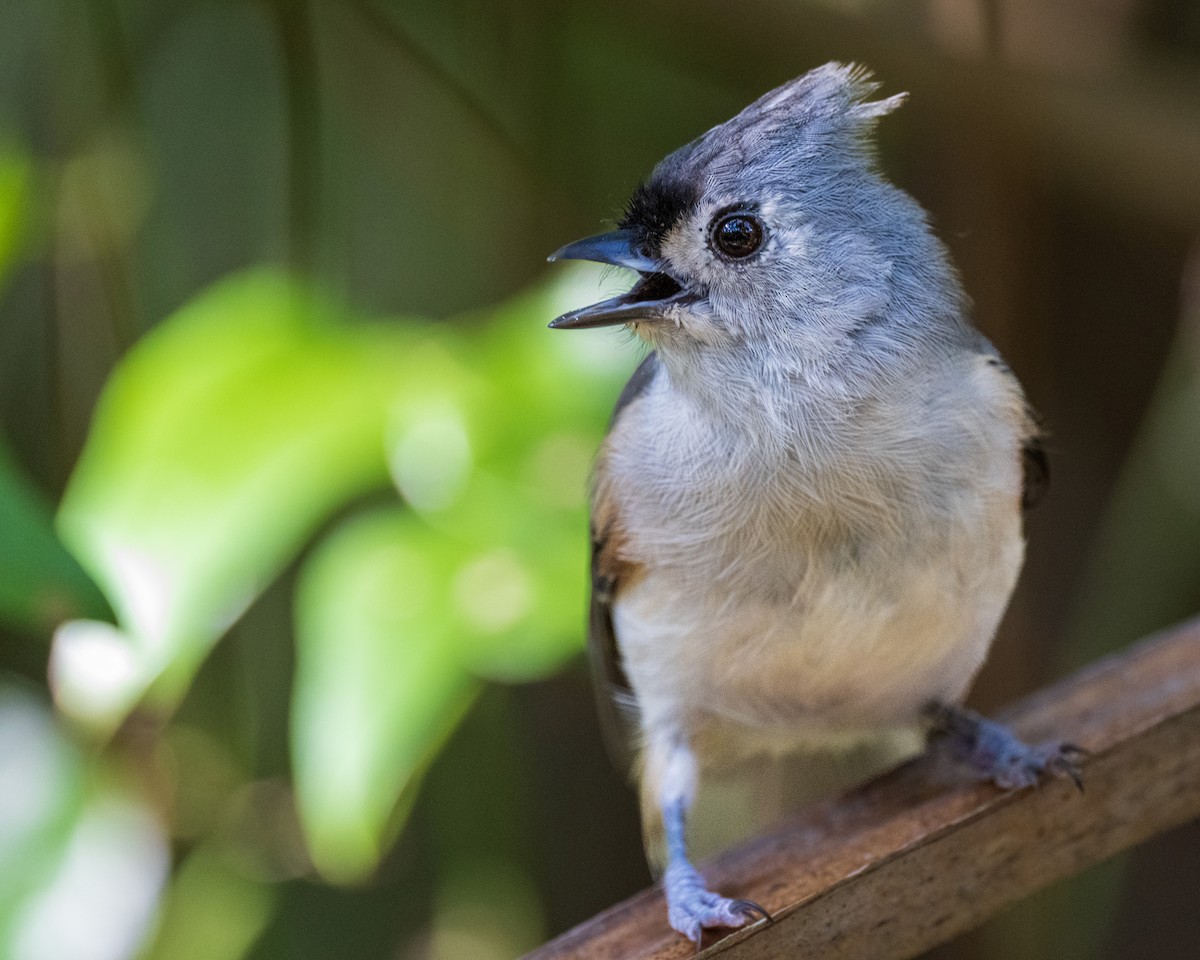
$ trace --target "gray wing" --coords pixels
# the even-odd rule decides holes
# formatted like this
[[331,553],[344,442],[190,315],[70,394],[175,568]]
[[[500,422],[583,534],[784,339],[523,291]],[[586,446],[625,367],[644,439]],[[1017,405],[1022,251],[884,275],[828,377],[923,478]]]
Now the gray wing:
[[1021,503],[1023,509],[1027,511],[1038,504],[1048,491],[1050,483],[1049,461],[1040,435],[1036,435],[1027,441],[1022,450],[1023,484]]
[[[635,754],[634,744],[637,733],[637,710],[633,691],[622,664],[612,621],[612,602],[621,584],[618,563],[606,562],[616,548],[611,531],[597,529],[594,513],[591,528],[591,595],[589,608],[588,647],[592,678],[602,732],[610,757],[619,769],[630,772]],[[656,353],[651,353],[640,364],[620,394],[609,427],[610,433],[625,408],[646,391],[658,373],[659,363]]]
[[[1050,472],[1048,456],[1044,447],[1039,417],[1030,405],[1025,401],[1026,416],[1033,427],[1033,433],[1025,442],[1021,450],[1022,473],[1023,478],[1021,500],[1022,510],[1027,512],[1041,501],[1048,491],[1050,483]],[[977,333],[979,344],[989,363],[1000,370],[1020,386],[1015,374],[989,341]]]

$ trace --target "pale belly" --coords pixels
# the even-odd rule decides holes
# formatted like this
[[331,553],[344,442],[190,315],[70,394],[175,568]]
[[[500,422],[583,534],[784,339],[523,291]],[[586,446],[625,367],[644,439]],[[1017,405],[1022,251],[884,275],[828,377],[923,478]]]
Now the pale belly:
[[777,424],[780,431],[753,431],[718,421],[674,391],[664,378],[619,421],[604,456],[598,499],[611,503],[624,540],[621,555],[638,573],[617,587],[612,622],[647,742],[690,742],[708,766],[707,742],[743,743],[746,750],[786,750],[788,746],[876,734],[883,729],[915,725],[928,701],[961,699],[984,659],[1023,562],[1020,455],[1030,425],[1015,380],[981,354],[945,369],[941,380],[874,404],[850,406],[802,392],[768,397],[772,418],[748,413],[740,423]]
[[678,728],[704,753],[703,742],[742,744],[742,753],[779,751],[871,736],[882,729],[916,724],[922,708],[931,700],[956,701],[965,693],[983,661],[1022,564],[1023,543],[1016,509],[999,503],[994,513],[933,550],[895,551],[889,560],[837,568],[810,561],[790,598],[755,597],[744,588],[752,573],[728,589],[710,578],[711,571],[682,567],[653,569],[621,594],[614,608],[614,626],[646,730]]

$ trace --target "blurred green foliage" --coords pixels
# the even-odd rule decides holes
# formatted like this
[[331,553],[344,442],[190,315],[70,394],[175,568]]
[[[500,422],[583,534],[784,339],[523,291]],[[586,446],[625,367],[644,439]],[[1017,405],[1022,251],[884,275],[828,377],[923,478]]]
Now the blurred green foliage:
[[[1187,0],[1146,0],[1110,5],[834,0],[760,5],[441,0],[42,0],[0,5],[0,949],[15,960],[315,960],[337,956],[490,960],[512,956],[645,882],[633,801],[604,762],[578,660],[584,613],[587,473],[615,395],[638,352],[617,335],[547,333],[547,320],[625,281],[586,270],[542,276],[544,254],[609,218],[658,158],[774,84],[826,59],[862,60],[913,101],[882,129],[884,164],[931,209],[977,300],[979,321],[1017,368],[1051,427],[1055,494],[1032,520],[1027,574],[978,695],[989,706],[1198,606],[1196,298],[1176,294],[1200,220],[1195,174],[1200,30]],[[1147,910],[1189,884],[1167,876],[1139,900],[1119,865],[1030,903],[946,956],[1165,957],[1197,939],[1173,928],[1152,948],[1111,946],[1121,910]]]
[[392,475],[409,508],[345,517],[301,567],[295,619],[299,642],[292,740],[300,809],[315,863],[332,878],[360,878],[377,864],[396,803],[461,716],[482,679],[528,680],[546,675],[579,649],[578,617],[584,603],[582,570],[583,490],[596,431],[623,364],[607,362],[569,339],[523,335],[570,300],[570,280],[463,323],[466,333],[420,323],[348,324],[332,307],[278,274],[256,273],[224,281],[146,336],[114,370],[58,516],[63,539],[105,589],[118,623],[67,621],[57,630],[50,666],[56,701],[64,713],[108,735],[138,703],[170,708],[179,700],[207,651],[330,515]]
[[90,763],[57,727],[47,705],[22,686],[4,682],[0,687],[0,782],[6,800],[0,812],[0,940],[8,957],[132,956],[157,911],[157,902],[169,868],[169,852],[159,822],[135,787],[102,760]]
[[107,608],[98,591],[54,535],[51,509],[41,494],[21,472],[4,446],[0,444],[0,567],[6,574],[0,581],[0,619],[16,627],[34,631],[49,631],[66,616],[81,615],[103,616]]
[[177,700],[202,656],[331,509],[385,479],[383,441],[389,385],[396,379],[396,343],[359,330],[353,340],[328,327],[327,314],[311,297],[279,277],[260,276],[226,282],[154,330],[116,368],[96,413],[91,432],[57,518],[64,540],[106,591],[123,633],[71,623],[59,635],[52,664],[59,703],[70,713],[111,727],[119,723],[153,683],[158,699]]
[[[68,615],[103,615],[106,608],[99,594],[71,556],[62,548],[52,529],[52,507],[16,463],[0,431],[0,571],[0,621],[32,631],[47,631]],[[29,233],[32,186],[32,162],[26,153],[0,145],[0,292],[5,286]]]
[[[63,539],[104,590],[117,622],[66,619],[56,630],[49,672],[57,705],[67,715],[107,739],[136,707],[173,710],[209,649],[323,524],[340,517],[300,567],[292,744],[299,813],[314,864],[333,880],[361,879],[376,866],[410,807],[419,777],[487,679],[530,680],[555,670],[580,647],[584,552],[583,490],[605,411],[626,364],[614,348],[569,338],[525,335],[580,298],[575,275],[455,326],[405,321],[353,323],[328,302],[280,273],[259,271],[223,281],[161,324],[122,359],[111,376],[58,516]],[[6,544],[28,550],[40,537],[58,550],[18,559],[21,576],[65,568],[87,583],[53,539],[48,522],[10,494],[5,504]],[[198,851],[170,896],[180,912],[163,935],[227,894],[211,877],[221,863]],[[353,503],[391,477],[408,506],[354,511]],[[266,901],[261,896],[244,906],[246,930],[258,929]],[[41,595],[10,577],[14,608]],[[53,620],[31,614],[22,623],[44,630]],[[238,951],[216,943],[205,948],[232,957]],[[13,828],[36,836],[37,823]]]
[[29,209],[33,175],[32,162],[25,152],[0,142],[0,288],[5,282],[26,235],[30,213]]

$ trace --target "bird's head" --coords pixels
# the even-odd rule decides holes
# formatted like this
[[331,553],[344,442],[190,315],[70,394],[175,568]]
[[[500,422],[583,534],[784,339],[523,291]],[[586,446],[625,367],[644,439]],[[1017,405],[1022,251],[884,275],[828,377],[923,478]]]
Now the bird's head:
[[665,353],[702,344],[781,342],[812,356],[911,301],[915,310],[923,296],[942,296],[952,313],[959,288],[939,243],[931,237],[921,207],[881,177],[874,158],[873,123],[900,105],[904,95],[871,101],[877,86],[862,68],[828,63],[770,92],[735,116],[664,159],[634,194],[616,230],[566,245],[549,259],[584,259],[631,268],[642,276],[628,293],[566,313],[550,325],[558,329],[626,324]]

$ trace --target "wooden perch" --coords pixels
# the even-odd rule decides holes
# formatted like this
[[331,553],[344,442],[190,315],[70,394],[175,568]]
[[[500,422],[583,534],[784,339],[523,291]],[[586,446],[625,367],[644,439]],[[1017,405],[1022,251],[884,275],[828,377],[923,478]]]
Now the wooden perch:
[[[781,831],[724,854],[703,871],[722,894],[752,898],[772,912],[775,919],[734,933],[705,951],[727,959],[817,957],[821,960],[903,960],[978,926],[1013,901],[1200,815],[1200,623],[1200,619],[1146,640],[1018,703],[1002,717],[1030,742],[1065,738],[1091,752],[1083,767],[1084,793],[1065,780],[1052,780],[1035,789],[1006,793],[986,784],[947,781],[936,757],[925,756],[810,812]],[[529,955],[529,960],[620,960],[684,958],[693,955],[694,947],[669,929],[661,893],[652,888],[578,926]]]

